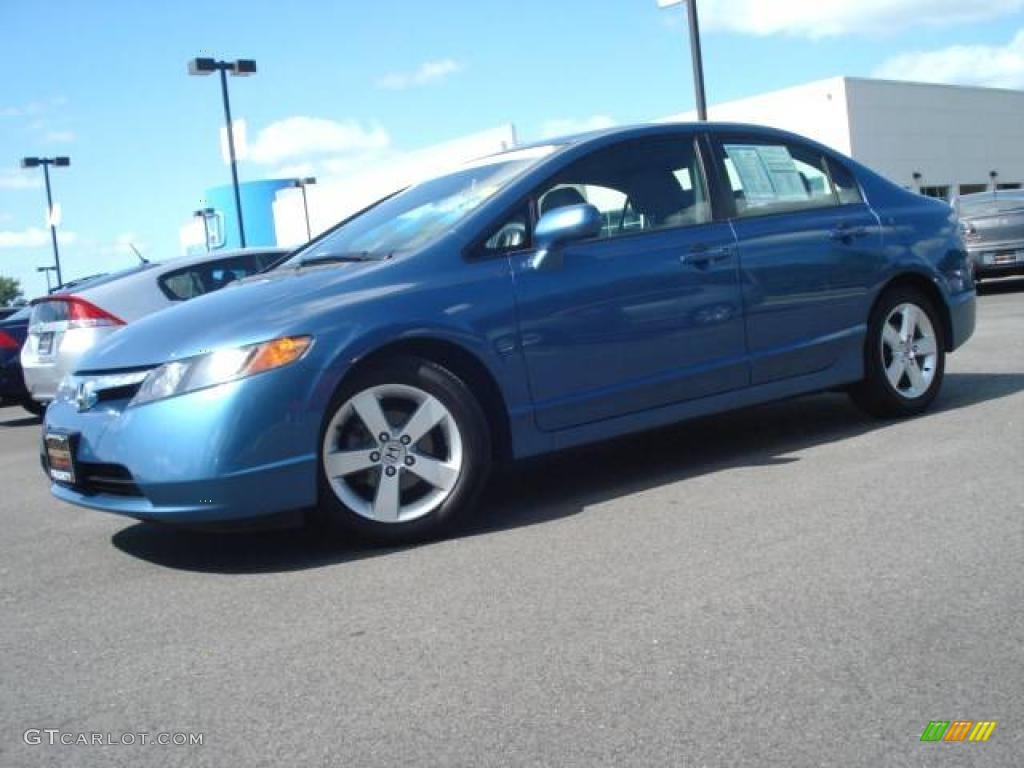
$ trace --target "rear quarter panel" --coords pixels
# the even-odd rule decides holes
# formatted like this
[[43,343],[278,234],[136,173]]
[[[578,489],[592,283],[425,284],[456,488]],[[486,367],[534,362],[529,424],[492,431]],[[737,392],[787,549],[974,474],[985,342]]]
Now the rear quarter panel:
[[866,197],[878,216],[881,227],[886,266],[875,289],[876,296],[894,277],[907,273],[922,275],[934,285],[948,306],[963,294],[973,293],[974,288],[970,273],[967,250],[960,231],[958,218],[954,209],[946,203],[899,188],[868,169],[861,167],[860,173]]

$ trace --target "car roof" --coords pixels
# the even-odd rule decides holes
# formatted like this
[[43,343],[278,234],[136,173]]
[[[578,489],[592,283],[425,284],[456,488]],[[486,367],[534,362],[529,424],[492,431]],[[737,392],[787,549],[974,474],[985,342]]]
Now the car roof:
[[192,266],[234,257],[255,254],[285,255],[293,249],[275,246],[249,247],[241,249],[216,250],[196,255],[180,257],[160,263],[159,265],[168,269]]
[[1010,190],[987,191],[962,195],[958,199],[963,202],[978,202],[998,200],[1007,198],[1014,199],[1020,198],[1024,200],[1024,190],[1018,189]]
[[[69,281],[52,291],[49,295],[56,295],[90,289],[126,277],[143,272],[157,266],[156,262],[136,265],[116,272],[97,275]],[[45,297],[41,297],[33,300],[34,303]]]
[[52,293],[54,294],[90,290],[129,277],[159,268],[162,273],[243,255],[256,254],[283,255],[290,253],[291,249],[274,246],[213,251],[193,256],[182,257],[163,262],[154,261],[135,265],[129,268],[116,272],[69,282]]
[[508,152],[553,145],[562,146],[578,145],[609,138],[626,138],[651,134],[663,133],[667,130],[695,130],[728,131],[774,135],[794,135],[782,130],[767,126],[748,123],[728,122],[665,121],[624,125],[555,137],[517,146]]

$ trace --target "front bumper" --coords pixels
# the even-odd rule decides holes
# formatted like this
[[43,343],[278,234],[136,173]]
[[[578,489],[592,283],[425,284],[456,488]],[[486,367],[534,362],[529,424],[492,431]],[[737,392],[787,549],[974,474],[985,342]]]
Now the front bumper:
[[[76,485],[51,483],[51,492],[59,499],[77,505],[142,519],[186,523],[207,523],[248,520],[312,506],[317,500],[317,448],[320,418],[310,407],[308,371],[298,366],[131,408],[126,400],[103,401],[83,413],[72,402],[56,400],[47,410],[43,431],[65,431],[75,435]],[[120,486],[97,479],[104,476],[121,476]]]

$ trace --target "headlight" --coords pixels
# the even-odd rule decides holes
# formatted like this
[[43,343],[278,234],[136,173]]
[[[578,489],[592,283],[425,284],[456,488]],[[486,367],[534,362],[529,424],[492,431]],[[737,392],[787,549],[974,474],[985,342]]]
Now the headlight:
[[218,350],[183,360],[167,363],[150,372],[131,401],[131,405],[138,405],[190,392],[247,377],[252,375],[284,366],[301,358],[312,344],[312,337],[308,336],[285,337],[262,343],[241,347]]

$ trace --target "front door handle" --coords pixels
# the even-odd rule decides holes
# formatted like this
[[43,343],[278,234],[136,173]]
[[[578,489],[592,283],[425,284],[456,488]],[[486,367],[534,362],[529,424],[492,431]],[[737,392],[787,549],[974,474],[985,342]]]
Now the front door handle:
[[830,231],[829,235],[830,239],[843,242],[849,242],[855,239],[864,237],[868,235],[868,231],[867,227],[847,224],[849,223],[840,223]]
[[689,252],[680,257],[682,263],[701,269],[706,269],[712,264],[727,260],[733,256],[735,251],[733,246],[709,247],[703,244],[699,244],[692,247]]

